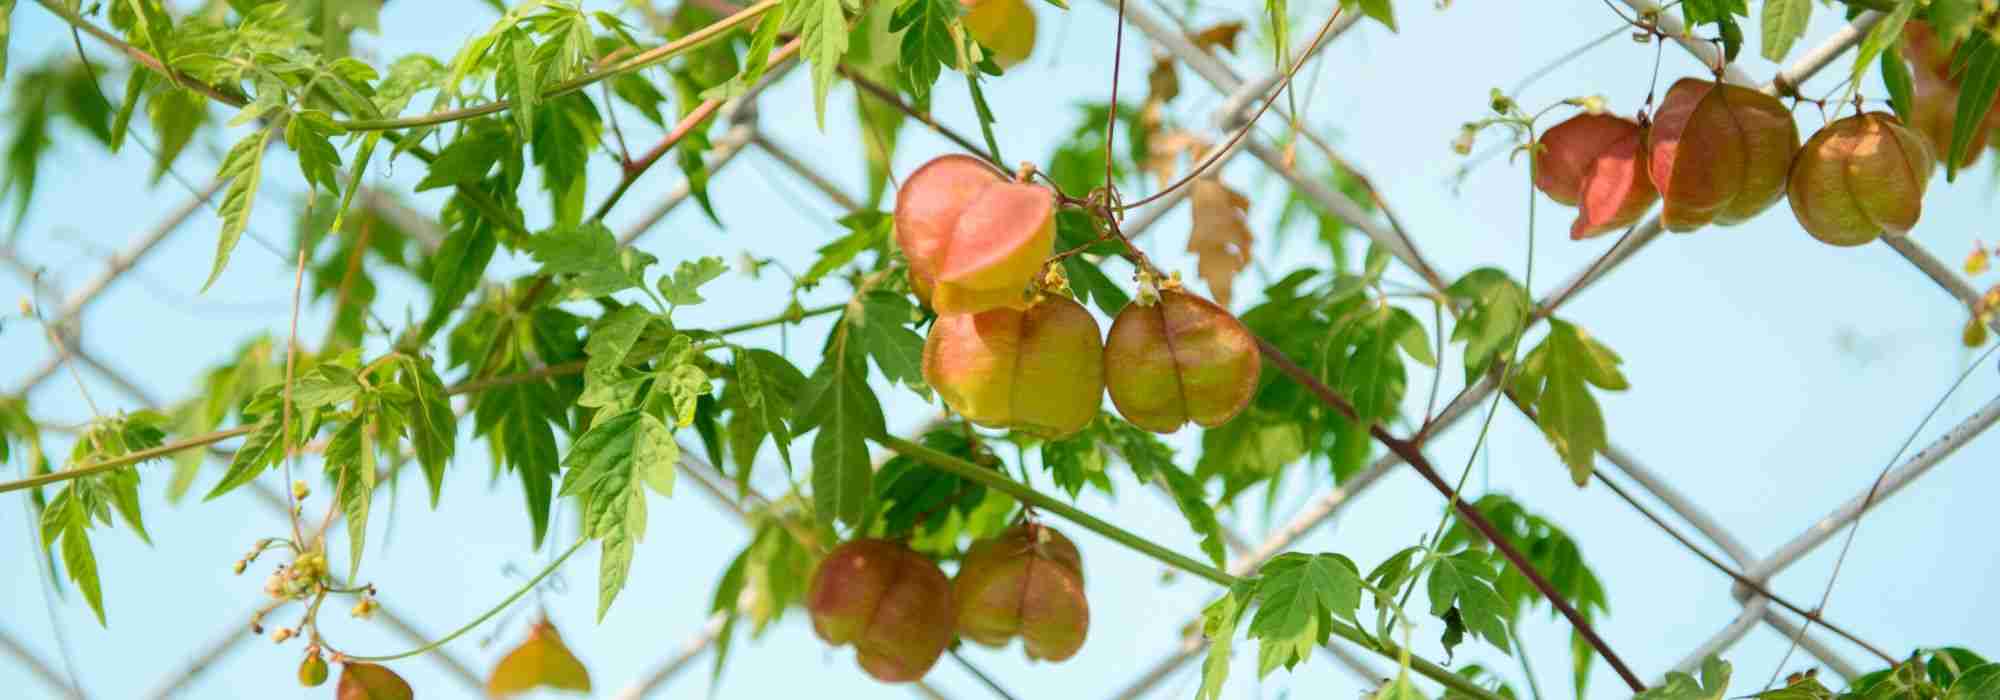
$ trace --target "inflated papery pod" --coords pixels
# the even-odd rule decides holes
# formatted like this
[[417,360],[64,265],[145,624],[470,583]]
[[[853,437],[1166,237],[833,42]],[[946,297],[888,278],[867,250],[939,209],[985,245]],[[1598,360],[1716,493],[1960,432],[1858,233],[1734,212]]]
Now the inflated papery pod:
[[968,32],[982,45],[990,49],[990,57],[1003,69],[1011,67],[1026,59],[1034,49],[1037,33],[1037,18],[1026,0],[959,0],[966,10],[962,20]]
[[896,239],[909,262],[910,283],[918,298],[942,315],[973,313],[999,307],[1025,305],[1024,293],[1030,281],[1053,251],[1055,202],[1053,193],[1045,187],[1010,180],[1005,173],[972,156],[953,154],[933,159],[906,178],[897,194],[894,215]]
[[1542,135],[1535,150],[1535,186],[1550,198],[1565,205],[1577,206],[1581,210],[1571,229],[1571,239],[1581,240],[1630,226],[1640,218],[1659,196],[1646,173],[1643,127],[1633,120],[1607,114],[1581,113],[1554,126]]
[[866,673],[883,682],[909,682],[920,678],[933,666],[953,637],[954,615],[950,582],[934,562],[899,542],[881,539],[856,539],[838,546],[821,561],[810,580],[806,601],[815,633],[830,645],[853,645],[860,665]]
[[[1910,126],[1923,135],[1935,161],[1941,165],[1947,160],[1957,119],[1957,105],[1961,92],[1957,85],[1920,71],[1914,76],[1910,120]],[[2000,111],[1989,111],[1985,125],[1972,131],[1960,167],[1972,164],[1979,159],[1988,141],[1990,131],[2000,120]]]
[[1081,430],[1099,413],[1104,386],[1104,360],[1100,328],[1088,310],[1070,298],[1044,294],[1024,309],[1002,307],[976,313],[940,316],[929,330],[922,357],[924,377],[950,408],[983,426],[1015,429],[1050,438],[1066,436]]
[[1670,231],[1690,231],[1711,223],[1727,225],[1744,222],[1772,206],[1784,193],[1788,168],[1801,139],[1790,111],[1775,97],[1747,87],[1685,77],[1668,89],[1648,131],[1647,171],[1663,202],[1662,223]]
[[988,646],[1002,646],[1018,635],[1022,639],[1025,652],[1032,659],[1062,661],[1076,654],[1086,639],[1089,623],[1089,608],[1084,589],[1080,555],[1073,543],[1055,529],[1032,522],[1015,526],[998,537],[975,543],[965,554],[953,583],[957,629],[962,636]]
[[1253,335],[1231,313],[1210,301],[1176,289],[1164,289],[1154,303],[1133,302],[1118,312],[1104,346],[1105,385],[1119,413],[1134,425],[1153,432],[1170,433],[1191,421],[1209,428],[1228,422],[1247,406],[1258,385],[1262,361]]
[[1887,112],[1870,112],[1833,121],[1809,138],[1794,161],[1788,183],[1789,204],[1801,225],[1814,237],[1832,245],[1857,246],[1870,242],[1884,234],[1903,235],[1919,221],[1922,199],[1933,168],[1933,157],[1921,136]]

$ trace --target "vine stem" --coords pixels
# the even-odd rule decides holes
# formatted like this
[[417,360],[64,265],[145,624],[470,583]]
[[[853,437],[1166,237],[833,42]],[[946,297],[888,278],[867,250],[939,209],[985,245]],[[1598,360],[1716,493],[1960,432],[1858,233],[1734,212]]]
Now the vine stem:
[[[722,38],[732,29],[778,6],[780,0],[764,0],[668,43],[640,53],[604,69],[557,84],[542,93],[540,99],[553,99],[579,90],[606,79],[652,66]],[[443,111],[412,117],[389,119],[340,121],[334,125],[348,132],[390,130],[447,123],[504,111],[514,106],[512,100],[502,99],[470,107]],[[46,6],[51,0],[42,0]]]
[[[683,118],[657,143],[637,159],[626,164],[619,182],[592,214],[589,221],[601,221],[629,189],[634,182],[683,139],[694,132],[722,107],[724,100],[720,98],[712,98],[704,101]],[[802,38],[794,38],[770,54],[766,63],[767,71],[794,58],[802,47]]]
[[[1056,515],[1172,567],[1203,578],[1226,588],[1238,582],[1239,578],[1193,558],[1183,555],[1029,487],[1002,474],[946,453],[890,435],[879,435],[872,438],[878,443],[898,453],[950,474],[974,481],[1015,498],[1025,504]],[[1465,678],[1421,658],[1409,655],[1410,668],[1458,693],[1482,700],[1498,700],[1496,695]],[[1335,620],[1331,622],[1330,632],[1391,660],[1401,661],[1408,653],[1388,640],[1374,640],[1360,630]]]
[[126,454],[99,462],[71,469],[42,474],[0,484],[0,493],[16,491],[98,474],[146,460],[164,457],[183,450],[205,446],[250,433],[257,427],[253,425],[226,429],[163,444],[159,446]]
[[557,570],[570,557],[582,548],[590,539],[580,538],[536,575],[498,604],[457,629],[438,639],[411,650],[395,654],[379,656],[362,656],[342,654],[341,661],[384,662],[397,660],[430,652],[471,631],[511,605],[536,587],[539,583]]

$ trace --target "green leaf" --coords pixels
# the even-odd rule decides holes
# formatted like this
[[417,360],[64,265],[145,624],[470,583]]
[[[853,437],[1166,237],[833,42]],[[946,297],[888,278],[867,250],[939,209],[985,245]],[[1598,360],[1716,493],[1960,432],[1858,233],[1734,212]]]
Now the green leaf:
[[444,471],[455,450],[457,434],[457,416],[451,407],[447,389],[427,358],[406,356],[403,360],[405,366],[401,376],[401,386],[409,391],[416,400],[408,424],[411,445],[424,472],[429,489],[431,508],[436,509],[444,479]]
[[[110,148],[113,153],[119,152],[128,132],[131,119],[154,74],[144,70],[134,70],[127,79],[125,97],[112,125]],[[7,14],[11,9],[13,0],[0,0],[0,77],[4,77]]]
[[1898,118],[1907,123],[1914,123],[1914,101],[1911,70],[1904,61],[1900,51],[1884,51],[1881,55],[1879,72],[1890,95],[1890,103]]
[[782,356],[768,350],[737,348],[736,355],[737,382],[746,407],[754,413],[763,432],[770,435],[789,473],[792,464],[789,450],[792,434],[786,424],[791,418],[792,404],[805,380],[804,375]]
[[1222,687],[1228,676],[1234,637],[1242,615],[1252,598],[1254,584],[1248,580],[1240,580],[1227,590],[1223,596],[1206,607],[1202,614],[1202,633],[1208,644],[1208,651],[1202,667],[1201,685],[1197,691],[1196,700],[1219,700],[1222,696]]
[[1398,349],[1425,364],[1435,364],[1421,325],[1408,311],[1386,305],[1372,304],[1352,314],[1337,327],[1327,345],[1323,376],[1324,380],[1352,402],[1358,418],[1365,423],[1389,420],[1397,414],[1408,380]]
[[636,543],[643,539],[646,527],[645,485],[669,492],[680,451],[669,429],[657,418],[634,410],[600,420],[574,442],[564,464],[566,468],[560,494],[581,499],[584,535],[601,540],[602,550],[599,587],[599,621],[623,587]]
[[837,221],[851,232],[817,249],[819,257],[796,284],[801,288],[811,288],[817,285],[824,277],[849,264],[862,252],[877,249],[887,242],[893,229],[893,220],[888,214],[877,211],[864,211],[848,214]]
[[15,5],[15,0],[0,0],[0,79],[4,79],[7,66],[7,50],[11,33],[11,14]]
[[1867,70],[1875,64],[1877,57],[1896,42],[1902,35],[1904,26],[1910,18],[1918,3],[1913,1],[1897,2],[1895,8],[1883,14],[1882,18],[1863,39],[1856,50],[1851,77],[1852,83],[1849,89],[1849,95],[1864,81]]
[[[1426,590],[1431,602],[1433,615],[1443,617],[1454,610],[1465,627],[1504,652],[1510,652],[1505,619],[1507,613],[1502,600],[1492,585],[1495,572],[1486,554],[1478,551],[1469,551],[1437,559],[1431,569]],[[1452,644],[1446,644],[1446,652],[1451,653]]]
[[1764,0],[1761,29],[1762,41],[1761,55],[1770,61],[1781,62],[1794,44],[1804,33],[1808,25],[1814,0]]
[[777,8],[766,12],[754,29],[741,71],[725,83],[702,91],[699,96],[704,100],[728,100],[743,95],[762,78],[768,65],[768,59],[776,44],[780,27],[786,20],[785,6],[781,5]]
[[1700,680],[1685,673],[1676,671],[1667,673],[1665,682],[1636,695],[1634,700],[1720,700],[1724,697],[1732,671],[1730,664],[1712,655],[1703,662]]
[[800,17],[798,30],[802,40],[802,54],[811,64],[816,123],[824,129],[825,99],[839,65],[849,46],[849,35],[844,12],[845,0],[787,0],[783,6],[787,17]]
[[636,398],[637,386],[644,381],[625,371],[626,357],[655,315],[638,305],[628,305],[606,314],[593,325],[585,345],[585,352],[588,358],[584,371],[584,390],[578,401],[579,405],[593,407],[629,407]]
[[809,381],[800,399],[796,430],[818,429],[812,448],[812,481],[815,512],[823,524],[838,521],[857,526],[872,512],[872,469],[866,443],[866,437],[884,432],[881,408],[866,381],[866,370],[858,355],[849,355],[838,343]]
[[888,380],[928,394],[922,368],[922,357],[925,340],[905,325],[917,317],[916,309],[905,295],[876,291],[863,296],[862,313],[849,318],[849,330]]
[[87,516],[75,510],[62,528],[61,551],[64,568],[70,578],[82,592],[102,626],[106,625],[100,578],[95,559],[87,534]]
[[1513,386],[1538,414],[1537,421],[1545,436],[1568,466],[1574,482],[1579,486],[1587,484],[1596,454],[1607,446],[1604,418],[1589,386],[1618,392],[1628,388],[1628,383],[1616,367],[1621,361],[1610,349],[1598,343],[1581,328],[1551,317],[1549,334],[1524,360]]
[[361,394],[362,388],[353,369],[336,363],[324,363],[297,379],[291,388],[293,404],[300,408],[315,408],[331,406],[350,401]]
[[1220,525],[1214,511],[1207,502],[1201,484],[1193,478],[1167,462],[1157,468],[1182,515],[1194,531],[1201,536],[1200,547],[1218,569],[1227,567],[1226,553]]
[[1371,700],[1425,700],[1426,696],[1418,690],[1410,678],[1406,667],[1401,670],[1396,678],[1382,686],[1378,691],[1371,696]]
[[484,179],[504,153],[512,149],[511,140],[504,128],[498,128],[492,121],[475,121],[460,133],[458,137],[444,147],[429,164],[424,176],[414,190],[419,191],[479,182]]
[[1394,16],[1391,0],[1342,0],[1341,5],[1348,10],[1360,10],[1366,17],[1378,21],[1393,32],[1397,31],[1397,26]]
[[1465,343],[1464,363],[1468,383],[1486,373],[1503,351],[1509,351],[1524,328],[1533,305],[1526,291],[1503,271],[1493,268],[1479,268],[1467,273],[1447,289],[1447,295],[1465,307],[1453,329],[1451,341]]
[[679,263],[673,273],[660,279],[658,285],[662,298],[675,307],[697,305],[706,300],[697,293],[700,287],[717,279],[729,269],[727,265],[720,257],[705,257]]
[[538,549],[546,534],[558,459],[553,423],[561,424],[567,407],[547,382],[530,382],[491,388],[479,393],[475,413],[475,432],[499,447],[504,464],[516,472],[521,482],[530,518],[532,541]]
[[901,33],[898,64],[902,85],[912,96],[918,105],[928,105],[931,91],[945,67],[957,65],[957,43],[952,34],[952,24],[965,12],[955,0],[907,0],[897,8],[891,18],[890,31]]
[[1810,673],[1788,680],[1787,685],[1750,696],[1759,700],[1834,700],[1835,694]]
[[430,261],[431,305],[424,322],[422,335],[427,338],[435,334],[478,285],[499,244],[492,224],[460,195],[453,198],[446,208],[447,221],[456,213],[456,223]]
[[376,482],[374,439],[369,433],[367,422],[357,417],[336,431],[328,443],[325,455],[326,478],[335,485],[334,496],[345,519],[350,542],[349,579],[355,579],[363,556],[370,505]]
[[157,158],[151,179],[155,184],[168,173],[185,147],[191,143],[196,132],[207,119],[208,102],[205,96],[193,90],[171,87],[154,93],[147,101],[147,114],[155,133]]
[[[2000,47],[1987,32],[1975,32],[1958,51],[1954,61],[1954,69],[1959,71],[1961,93],[1956,106],[1950,153],[1962,156],[1945,159],[1948,180],[1955,179],[1957,167],[1961,160],[1969,160],[1974,153],[1969,153],[1973,138],[1985,120],[1995,98],[2000,92]],[[1911,4],[1900,6],[1899,12],[1907,18]],[[1877,26],[1877,31],[1890,20],[1886,19]]]
[[341,192],[337,168],[341,165],[341,157],[328,138],[333,132],[329,118],[322,112],[310,111],[294,115],[285,121],[285,142],[294,151],[301,172],[309,187],[323,189],[336,194]]
[[1946,700],[1989,700],[2000,696],[2000,663],[1986,663],[1966,671],[1948,688]]
[[1250,637],[1260,640],[1260,677],[1280,665],[1290,668],[1311,654],[1314,648],[1325,643],[1330,635],[1334,616],[1353,621],[1360,602],[1361,578],[1353,562],[1338,554],[1318,554],[1286,553],[1267,562],[1259,572],[1257,590],[1258,608],[1251,621]]
[[252,207],[260,185],[262,159],[266,148],[276,129],[276,125],[253,132],[235,144],[224,159],[216,178],[231,181],[218,208],[224,223],[219,232],[217,251],[211,272],[201,288],[204,293],[217,279],[226,265],[234,248],[247,227]]
[[281,421],[273,416],[257,425],[238,449],[220,482],[203,499],[210,500],[252,481],[266,469],[283,457],[285,451],[281,434]]
[[578,226],[556,228],[528,238],[527,247],[536,261],[542,264],[541,275],[567,275],[562,287],[565,299],[586,299],[644,285],[644,269],[658,260],[652,255],[619,245],[610,230],[598,221]]

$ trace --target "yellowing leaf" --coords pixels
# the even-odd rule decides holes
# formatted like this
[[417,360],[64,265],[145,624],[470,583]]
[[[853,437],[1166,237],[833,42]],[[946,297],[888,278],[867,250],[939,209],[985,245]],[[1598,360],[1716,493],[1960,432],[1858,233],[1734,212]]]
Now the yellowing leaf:
[[1249,203],[1244,196],[1230,189],[1218,179],[1204,177],[1193,184],[1193,226],[1187,250],[1198,257],[1198,273],[1207,284],[1216,302],[1226,308],[1230,303],[1234,278],[1249,264],[1252,236],[1245,217]]
[[588,672],[580,660],[566,647],[553,625],[544,618],[535,624],[527,639],[501,659],[492,671],[487,684],[488,695],[495,698],[521,693],[538,687],[587,693],[592,689]]
[[1988,269],[1990,260],[1988,251],[1981,247],[1976,246],[1964,261],[1963,266],[1967,275],[1975,276],[1983,273]]
[[1210,52],[1218,48],[1233,53],[1235,49],[1236,39],[1244,28],[1244,23],[1239,21],[1231,21],[1213,25],[1190,35],[1189,39],[1198,47]]
[[336,700],[413,700],[414,694],[409,684],[394,672],[383,666],[365,663],[346,663],[343,667],[336,691]]
[[1143,169],[1156,177],[1159,187],[1164,189],[1173,183],[1179,162],[1183,155],[1197,157],[1211,146],[1198,136],[1189,132],[1179,130],[1160,134],[1149,135],[1147,160]]

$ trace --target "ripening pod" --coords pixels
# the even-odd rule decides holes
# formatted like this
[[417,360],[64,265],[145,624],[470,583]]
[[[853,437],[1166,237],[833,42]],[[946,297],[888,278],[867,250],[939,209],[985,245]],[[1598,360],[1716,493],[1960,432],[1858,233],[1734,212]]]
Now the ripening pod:
[[1856,246],[1868,243],[1883,234],[1903,235],[1915,225],[1921,212],[1921,201],[1933,169],[1933,157],[1922,137],[1887,112],[1870,112],[1833,121],[1809,138],[1793,162],[1788,184],[1789,203],[1800,224],[1815,238],[1833,245]]
[[935,563],[901,543],[882,539],[857,539],[838,546],[822,560],[812,575],[806,600],[816,635],[834,646],[853,644],[861,668],[877,680],[893,683],[913,681],[926,674],[953,638],[953,607],[950,583]]
[[1636,121],[1606,114],[1581,113],[1544,132],[1534,153],[1535,187],[1555,201],[1581,208],[1571,230],[1572,239],[1581,240],[1626,227],[1637,221],[1659,196],[1645,172],[1644,130]]
[[996,538],[975,543],[966,553],[953,583],[957,630],[962,636],[989,646],[1004,646],[1012,637],[1021,636],[1026,654],[1032,659],[1063,661],[1074,655],[1083,644],[1089,627],[1089,607],[1084,591],[1080,555],[1071,541],[1052,528],[1027,522],[1010,529]]
[[1903,25],[1903,40],[1899,45],[1903,57],[1920,77],[1926,75],[1941,80],[1950,80],[1953,46],[1943,41],[1928,23],[1920,20],[1911,20]]
[[1104,385],[1104,358],[1099,326],[1087,309],[1068,297],[1045,295],[1024,309],[996,308],[977,313],[941,316],[931,326],[922,357],[924,377],[952,409],[979,425],[1016,429],[1050,438],[1064,437],[1082,429],[1098,414]]
[[911,285],[919,298],[941,315],[971,313],[1004,306],[1021,306],[1025,288],[1054,249],[1054,193],[1040,186],[1010,181],[1004,173],[971,156],[952,154],[933,159],[906,178],[897,195],[894,217],[897,241],[909,260]]
[[1115,407],[1127,420],[1138,427],[1158,433],[1171,433],[1190,420],[1205,427],[1218,427],[1246,408],[1258,385],[1261,361],[1254,337],[1231,313],[1212,302],[1176,289],[1164,289],[1155,304],[1129,303],[1115,318],[1104,347],[1105,383]]
[[991,50],[991,57],[1003,69],[1018,64],[1030,54],[1035,45],[1037,22],[1036,17],[1026,0],[959,0],[967,10],[962,20],[968,32],[982,45]]
[[1663,201],[1662,224],[1670,231],[1691,231],[1711,222],[1728,225],[1744,222],[1770,207],[1783,195],[1790,160],[1800,144],[1798,131],[1790,112],[1777,98],[1747,87],[1684,77],[1668,90],[1648,131],[1647,174]]

